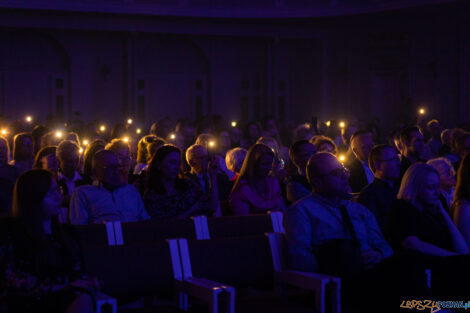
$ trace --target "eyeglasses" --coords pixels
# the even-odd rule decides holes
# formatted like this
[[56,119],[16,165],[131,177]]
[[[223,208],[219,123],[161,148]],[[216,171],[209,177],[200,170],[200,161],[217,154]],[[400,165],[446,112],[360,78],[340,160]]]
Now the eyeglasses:
[[338,168],[337,168],[325,174],[321,175],[321,177],[330,176],[334,176],[340,178],[345,178],[349,177],[350,173],[350,170],[347,168],[343,166]]

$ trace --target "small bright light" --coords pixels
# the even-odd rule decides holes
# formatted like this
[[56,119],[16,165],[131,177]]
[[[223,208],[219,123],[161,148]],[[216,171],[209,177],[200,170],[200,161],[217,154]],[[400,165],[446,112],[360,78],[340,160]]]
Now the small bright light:
[[141,133],[141,129],[139,127],[137,130],[136,128],[136,133],[139,134]]
[[30,116],[26,116],[26,122],[31,123],[32,121],[32,117]]
[[127,142],[125,143],[129,142],[129,137],[125,137],[123,138],[124,142]]
[[82,154],[84,150],[82,149],[84,148],[79,148],[79,153]]
[[8,130],[6,129],[2,129],[1,132],[2,135],[4,135],[8,134]]
[[346,125],[345,122],[341,121],[339,124],[340,129],[341,128],[345,128]]
[[132,124],[133,122],[133,121],[130,117],[127,121],[128,124]]
[[232,127],[236,127],[237,126],[237,122],[236,121],[232,121],[231,124]]
[[215,147],[215,141],[209,141],[208,145],[209,143],[209,147]]
[[172,140],[176,139],[176,135],[175,134],[171,134],[170,137],[171,141]]
[[89,142],[88,141],[86,138],[84,141],[83,139],[83,145],[87,146]]
[[100,131],[104,132],[106,130],[106,126],[105,125],[101,125],[100,127]]
[[344,162],[346,159],[345,155],[339,155],[339,158],[340,162],[344,163]]
[[331,121],[327,121],[326,124],[327,127],[330,127],[331,123]]
[[56,131],[55,136],[58,138],[62,138],[63,134],[61,131]]
[[419,114],[422,115],[424,115],[426,112],[424,108],[420,108],[419,110]]

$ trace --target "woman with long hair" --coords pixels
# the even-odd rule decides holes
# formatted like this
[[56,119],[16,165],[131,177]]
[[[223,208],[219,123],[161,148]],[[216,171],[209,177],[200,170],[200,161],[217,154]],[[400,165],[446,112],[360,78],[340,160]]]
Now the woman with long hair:
[[451,296],[465,295],[469,293],[468,282],[470,275],[468,268],[469,256],[469,250],[462,235],[440,203],[439,196],[440,177],[438,172],[432,167],[424,163],[415,163],[406,170],[397,196],[398,200],[393,203],[390,210],[388,225],[389,241],[397,254],[406,256],[412,260],[418,258],[425,268],[431,268],[433,278],[432,291],[437,296],[441,296],[445,299]]
[[272,149],[263,144],[254,144],[248,151],[239,175],[235,183],[229,198],[230,205],[233,215],[242,215],[266,213],[268,211],[283,211],[285,208],[285,204],[281,194],[281,191],[278,180],[270,175],[273,165],[275,155]]
[[92,168],[92,164],[93,156],[99,151],[104,150],[106,144],[103,140],[99,139],[97,139],[87,146],[84,153],[83,164],[83,171],[82,176],[86,184],[91,184],[94,180]]
[[34,169],[26,172],[19,177],[15,186],[13,204],[13,216],[18,219],[18,226],[15,232],[7,255],[6,268],[6,285],[7,301],[10,312],[94,312],[93,296],[98,286],[96,279],[88,277],[83,269],[79,246],[72,235],[59,224],[57,216],[60,212],[61,196],[55,179],[50,171],[39,169]]
[[463,159],[458,170],[457,175],[457,179],[453,202],[450,211],[451,216],[455,224],[462,234],[468,246],[470,247],[470,154],[467,154]]
[[[149,215],[153,218],[186,218],[197,215],[220,215],[220,208],[218,204],[218,197],[217,188],[213,188],[209,194],[204,194],[200,186],[188,179],[180,178],[181,160],[181,151],[174,145],[165,144],[157,150],[150,163],[147,173],[148,177],[146,190],[144,194],[144,204]],[[214,168],[209,174],[213,176],[218,173]]]
[[33,169],[42,169],[47,170],[53,173],[56,178],[59,170],[59,162],[56,155],[57,146],[46,146],[41,148],[36,155],[33,165]]

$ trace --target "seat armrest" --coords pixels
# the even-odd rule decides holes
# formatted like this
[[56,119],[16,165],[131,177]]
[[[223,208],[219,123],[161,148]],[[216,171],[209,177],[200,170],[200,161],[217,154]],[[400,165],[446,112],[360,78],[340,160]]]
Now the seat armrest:
[[183,293],[203,301],[209,304],[210,312],[217,313],[219,308],[219,300],[224,302],[228,307],[227,312],[233,312],[234,309],[235,289],[231,286],[202,278],[197,278],[192,277],[182,280],[175,280],[176,293]]
[[333,310],[333,312],[340,312],[340,285],[341,281],[340,278],[322,274],[288,270],[283,271],[275,271],[274,276],[275,280],[280,283],[283,283],[302,288],[303,289],[313,291],[316,296],[316,307],[318,313],[325,313],[325,303],[330,302],[330,306]]
[[100,293],[95,296],[96,304],[96,313],[102,313],[103,311],[103,306],[108,305],[110,305],[112,309],[111,313],[117,313],[117,300],[114,298],[105,294],[101,293]]

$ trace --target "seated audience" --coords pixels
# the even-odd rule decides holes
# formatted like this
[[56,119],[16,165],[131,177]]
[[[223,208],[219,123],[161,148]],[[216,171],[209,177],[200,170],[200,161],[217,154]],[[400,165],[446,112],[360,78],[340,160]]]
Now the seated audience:
[[376,145],[371,151],[369,157],[369,165],[374,175],[374,180],[362,190],[357,200],[357,202],[368,208],[374,215],[382,231],[384,231],[387,224],[387,220],[390,208],[397,195],[400,177],[400,160],[395,149],[391,146],[387,145]]
[[423,157],[424,151],[424,137],[421,132],[419,128],[415,126],[411,126],[402,130],[400,134],[400,142],[402,147],[401,164],[401,169],[400,173],[402,178],[408,167],[417,162],[425,162]]
[[452,204],[454,193],[454,188],[456,183],[455,172],[453,166],[448,159],[441,157],[439,158],[428,160],[427,164],[431,166],[438,171],[440,178],[439,195],[439,199],[442,206],[446,212],[450,213],[450,208]]
[[213,187],[206,194],[202,189],[200,185],[193,180],[185,178],[179,178],[181,163],[181,152],[176,146],[170,145],[162,145],[157,151],[152,159],[147,173],[148,177],[148,185],[144,195],[144,201],[147,212],[153,218],[159,218],[180,219],[198,215],[217,216],[221,215],[218,203],[216,177],[217,173],[216,162],[211,163],[207,172],[209,180],[207,184],[211,182]]
[[[200,189],[207,194],[211,193],[211,189],[216,185],[218,192],[218,197],[219,201],[227,201],[229,194],[231,185],[227,176],[220,168],[220,156],[216,155],[209,156],[210,149],[206,148],[206,146],[196,144],[189,147],[186,152],[186,159],[190,167],[190,170],[184,174],[185,178],[189,179],[200,186]],[[211,179],[209,171],[210,166],[215,166],[216,163],[218,171],[215,175],[211,185]]]
[[238,147],[230,150],[227,152],[225,160],[227,168],[233,173],[229,178],[232,186],[231,186],[233,189],[233,183],[235,182],[239,175],[245,158],[247,153],[247,150],[243,148]]
[[33,147],[32,136],[28,133],[20,133],[14,136],[13,145],[13,159],[9,164],[16,166],[21,174],[22,173],[27,170],[31,169],[34,161],[34,152]]
[[278,180],[270,175],[273,165],[275,155],[272,149],[263,144],[255,144],[249,149],[243,164],[240,174],[235,183],[229,198],[230,207],[233,215],[261,214],[270,211],[283,211],[285,206]]
[[374,175],[369,166],[368,158],[371,150],[374,146],[371,133],[366,131],[356,131],[351,137],[351,147],[352,155],[344,165],[350,170],[349,183],[353,193],[359,193],[364,187],[372,182],[374,178]]
[[57,146],[45,146],[39,150],[35,158],[33,166],[34,169],[43,169],[51,171],[54,175],[55,178],[57,178],[59,169],[59,163],[57,159]]
[[442,144],[439,150],[438,155],[444,157],[451,153],[452,152],[451,147],[452,149],[452,130],[450,129],[444,129],[441,133],[440,137]]
[[457,182],[456,186],[452,205],[450,210],[450,214],[455,224],[462,234],[467,244],[470,249],[470,154],[467,154],[462,161],[457,174]]
[[9,312],[57,312],[78,313],[95,312],[92,298],[96,292],[99,285],[96,279],[88,276],[84,269],[79,244],[70,233],[58,223],[57,215],[60,211],[61,197],[56,181],[50,172],[43,170],[30,170],[20,176],[16,184],[14,194],[13,215],[19,219],[18,227],[14,233],[11,246],[6,259],[6,295]]
[[426,144],[428,150],[430,154],[431,158],[435,158],[439,156],[439,152],[442,146],[441,137],[441,126],[438,120],[434,119],[433,119],[426,124],[430,137]]
[[470,271],[467,269],[469,260],[467,256],[469,249],[462,235],[448,214],[442,207],[439,200],[439,190],[440,182],[439,173],[432,167],[423,163],[418,163],[410,166],[403,177],[396,202],[392,204],[387,228],[390,241],[397,254],[405,254],[412,258],[418,258],[426,267],[431,269],[432,277],[432,290],[434,296],[444,299],[454,296],[458,298],[469,294],[468,283]]
[[296,142],[291,146],[290,151],[290,159],[297,169],[297,174],[289,179],[286,185],[286,190],[287,200],[292,203],[310,194],[311,192],[311,188],[306,177],[306,173],[307,163],[311,156],[316,153],[316,149],[313,144],[306,140],[301,140]]
[[71,197],[71,204],[69,214],[69,219],[72,224],[85,224],[102,223],[108,221],[132,222],[150,218],[146,212],[140,195],[135,187],[124,182],[122,178],[122,168],[115,153],[109,150],[103,150],[96,153],[93,157],[93,173],[96,180],[93,185],[86,185],[76,188]]

